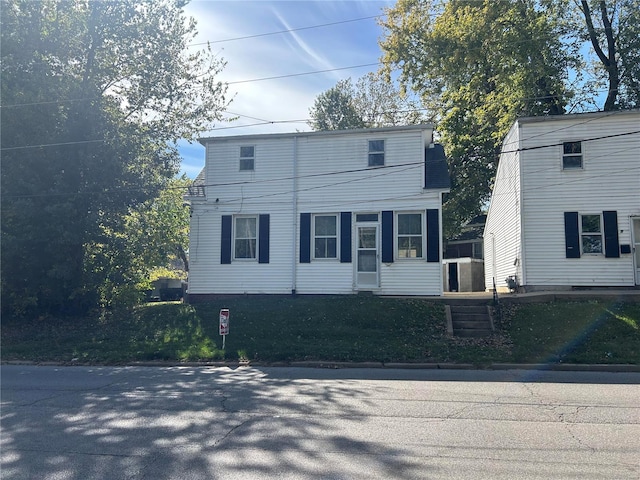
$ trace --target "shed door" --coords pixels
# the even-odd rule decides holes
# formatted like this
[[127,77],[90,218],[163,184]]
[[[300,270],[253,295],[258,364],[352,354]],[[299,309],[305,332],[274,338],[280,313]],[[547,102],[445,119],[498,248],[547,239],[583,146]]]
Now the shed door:
[[378,225],[357,225],[356,230],[356,287],[360,289],[373,288],[378,288],[379,268],[378,237]]
[[634,268],[635,268],[635,284],[640,286],[640,218],[636,217],[637,218],[632,218],[632,222],[633,244]]

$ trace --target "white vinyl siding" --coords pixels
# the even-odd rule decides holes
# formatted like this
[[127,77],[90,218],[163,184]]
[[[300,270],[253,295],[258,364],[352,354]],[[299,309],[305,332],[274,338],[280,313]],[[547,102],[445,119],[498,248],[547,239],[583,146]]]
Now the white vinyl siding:
[[485,287],[489,290],[493,289],[494,282],[499,291],[508,290],[506,278],[515,275],[522,281],[523,276],[521,267],[522,255],[521,241],[522,235],[522,229],[520,216],[521,208],[520,163],[520,153],[517,148],[519,140],[520,130],[514,127],[510,131],[503,144],[503,150],[498,167],[485,228],[483,240],[484,253]]

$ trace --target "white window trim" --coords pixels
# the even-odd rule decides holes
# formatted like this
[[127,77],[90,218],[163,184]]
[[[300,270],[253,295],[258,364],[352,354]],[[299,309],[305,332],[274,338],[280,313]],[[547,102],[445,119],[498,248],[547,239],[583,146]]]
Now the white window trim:
[[[579,216],[579,231],[580,251],[581,255],[596,256],[604,256],[605,252],[604,237],[604,229],[603,218],[601,213],[588,213],[582,214],[582,212]],[[600,229],[599,233],[591,232],[583,233],[582,226],[582,216],[598,216],[600,225],[599,227]],[[600,236],[601,252],[585,252],[583,245],[583,235],[588,236]]]
[[[312,260],[324,262],[334,262],[339,260],[340,252],[339,253],[340,245],[340,218],[338,213],[319,213],[317,214],[312,214],[311,225],[311,248]],[[315,246],[316,238],[316,217],[330,217],[330,216],[335,218],[336,224],[336,257],[316,257],[315,253],[316,251]],[[333,236],[324,235],[319,238],[333,238]]]
[[[238,215],[233,217],[232,238],[232,260],[240,262],[257,262],[259,255],[259,215]],[[238,219],[243,219],[246,218],[251,218],[255,219],[256,225],[256,234],[255,238],[256,244],[254,253],[254,257],[249,258],[241,257],[236,257],[236,246],[237,234],[236,223]]]
[[[394,258],[398,261],[402,262],[406,261],[410,262],[424,260],[426,259],[426,228],[425,211],[400,211],[394,213]],[[421,256],[413,257],[403,257],[399,256],[399,236],[417,236],[415,235],[400,235],[398,230],[399,228],[399,215],[415,214],[420,215],[421,235]]]
[[[585,162],[584,141],[582,140],[564,140],[560,146],[560,151],[561,163],[560,161],[561,170],[569,172],[572,171],[580,171],[584,170],[585,166]],[[580,143],[581,149],[580,155],[581,157],[581,167],[573,167],[565,168],[564,164],[564,160],[565,156],[578,155],[576,154],[564,154],[564,143]]]
[[[256,145],[241,145],[239,148],[239,158],[238,167],[240,172],[251,172],[255,171],[256,153]],[[243,157],[241,154],[243,148],[247,148],[248,147],[253,148],[253,156],[249,157],[247,156]],[[252,161],[252,169],[242,169],[242,160],[248,160],[251,159]]]
[[[382,138],[373,138],[367,140],[367,166],[371,168],[377,168],[382,167],[386,165],[387,156],[386,152],[387,144],[386,139]],[[370,154],[383,154],[383,160],[382,164],[377,165],[372,165],[370,161]],[[384,149],[380,150],[370,151],[371,142],[375,142],[378,141],[383,141],[383,148]]]

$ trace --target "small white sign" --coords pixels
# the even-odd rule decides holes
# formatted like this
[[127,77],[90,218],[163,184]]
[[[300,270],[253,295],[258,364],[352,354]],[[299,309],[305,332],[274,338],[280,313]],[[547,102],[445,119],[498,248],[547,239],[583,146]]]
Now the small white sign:
[[229,309],[221,309],[220,311],[219,322],[219,331],[220,335],[224,336],[228,334],[229,332]]

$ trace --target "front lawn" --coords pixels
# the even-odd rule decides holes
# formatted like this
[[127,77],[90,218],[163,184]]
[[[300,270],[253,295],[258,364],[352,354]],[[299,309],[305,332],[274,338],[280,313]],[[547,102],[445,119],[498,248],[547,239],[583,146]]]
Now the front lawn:
[[[443,303],[421,299],[397,299],[355,295],[348,296],[243,296],[194,305],[175,303],[149,303],[130,312],[106,313],[87,318],[2,319],[2,361],[17,360],[112,364],[154,360],[183,361],[247,360],[265,362],[285,362],[311,360],[334,362],[449,362],[482,365],[498,362],[632,363],[640,365],[640,305],[599,302],[562,302],[505,306],[504,317],[495,335],[485,339],[460,339],[447,336]],[[230,308],[230,330],[224,352],[217,328],[220,308]]]

